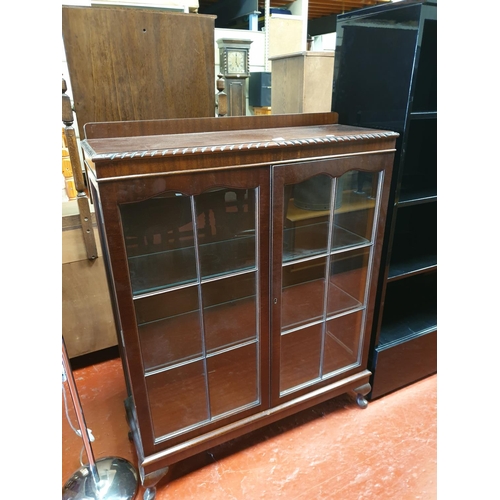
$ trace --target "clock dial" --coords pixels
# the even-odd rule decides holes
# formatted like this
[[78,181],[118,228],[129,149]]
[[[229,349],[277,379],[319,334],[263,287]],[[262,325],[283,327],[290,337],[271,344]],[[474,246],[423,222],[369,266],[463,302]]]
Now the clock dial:
[[245,60],[245,51],[228,51],[227,56],[227,60],[228,64],[227,65],[228,73],[235,74],[242,74],[246,73]]

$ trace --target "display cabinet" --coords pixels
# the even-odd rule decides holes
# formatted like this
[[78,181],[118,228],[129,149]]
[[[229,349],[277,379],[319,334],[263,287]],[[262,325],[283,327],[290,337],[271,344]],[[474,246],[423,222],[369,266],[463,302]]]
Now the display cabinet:
[[339,16],[337,20],[337,40],[332,108],[339,113],[340,123],[399,131],[383,253],[369,367],[372,372],[372,391],[367,398],[376,398],[436,372],[437,368],[437,74],[437,1],[406,0],[392,4],[362,9]]
[[367,405],[364,397],[369,391],[368,346],[383,235],[397,132],[337,125],[335,113],[191,119],[86,124],[83,145],[104,252],[128,394],[125,404],[146,499],[154,498],[156,485],[172,463],[340,394],[354,390],[361,406]]

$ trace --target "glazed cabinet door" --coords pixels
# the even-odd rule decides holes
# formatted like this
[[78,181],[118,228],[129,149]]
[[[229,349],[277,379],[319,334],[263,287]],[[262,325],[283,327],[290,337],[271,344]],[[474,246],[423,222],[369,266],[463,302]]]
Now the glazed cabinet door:
[[373,312],[371,287],[375,260],[378,256],[380,244],[377,238],[384,180],[384,168],[392,161],[389,154],[375,154],[356,157],[314,161],[291,165],[273,167],[273,221],[272,354],[273,404],[278,404],[366,368],[369,333],[367,329]]
[[145,453],[151,453],[165,442],[172,445],[268,407],[269,251],[269,168],[247,169],[243,176],[236,171],[168,176],[146,180],[120,181],[111,187],[117,203],[104,209],[105,225],[120,228],[116,233],[108,232],[110,254],[122,326],[124,347],[129,366],[131,386]]

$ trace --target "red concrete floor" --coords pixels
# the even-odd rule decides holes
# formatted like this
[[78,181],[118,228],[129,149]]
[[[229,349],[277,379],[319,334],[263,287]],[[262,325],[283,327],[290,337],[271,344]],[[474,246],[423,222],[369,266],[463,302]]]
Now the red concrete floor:
[[[286,498],[290,500],[332,499],[339,500],[432,500],[437,498],[437,376],[434,375],[370,403],[366,409],[359,409],[351,395],[344,395],[180,462],[171,468],[171,477],[165,477],[158,484],[156,499],[244,500]],[[126,392],[121,362],[117,358],[73,371],[86,421],[95,438],[92,448],[96,460],[106,456],[122,457],[137,465],[134,447],[129,438],[123,403]],[[67,421],[63,403],[62,440],[62,486],[79,467],[82,441],[71,429]],[[70,395],[67,389],[69,415],[76,428],[77,423]],[[136,498],[141,500],[143,491],[141,487]]]

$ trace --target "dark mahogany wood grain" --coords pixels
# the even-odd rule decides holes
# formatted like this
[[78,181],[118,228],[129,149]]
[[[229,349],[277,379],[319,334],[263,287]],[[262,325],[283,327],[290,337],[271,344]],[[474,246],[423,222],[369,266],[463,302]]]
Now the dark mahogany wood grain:
[[85,126],[85,138],[90,139],[127,137],[155,135],[178,134],[223,131],[229,131],[236,132],[242,130],[283,127],[322,125],[334,124],[338,122],[338,114],[335,112],[325,113],[295,114],[285,115],[271,115],[236,117],[227,117],[191,119],[184,120],[178,119],[150,120],[139,120],[127,122],[89,123]]
[[[341,334],[347,329],[338,319],[342,331],[329,334],[325,349],[331,354],[327,361],[332,372],[343,363],[348,369],[283,395],[279,385],[281,341],[283,219],[289,201],[284,195],[284,186],[321,173],[336,177],[353,170],[376,172],[382,175],[376,238],[373,242],[373,274],[366,291],[374,298],[396,137],[394,132],[337,125],[335,112],[311,115],[285,115],[148,121],[144,122],[88,124],[84,147],[85,160],[89,166],[89,177],[95,192],[101,230],[109,256],[110,283],[119,318],[123,357],[135,410],[129,413],[141,469],[146,475],[186,457],[334,396],[367,384],[371,374],[367,369],[368,341],[356,338],[351,342],[362,342],[360,364],[356,364],[357,344],[350,349],[338,348],[350,342]],[[205,416],[205,406],[195,407],[188,393],[203,399],[207,394],[201,390],[200,373],[193,364],[185,378],[170,377],[163,368],[154,370],[158,363],[172,363],[184,357],[196,356],[194,363],[201,363],[197,349],[186,350],[176,332],[191,331],[184,339],[192,338],[196,326],[191,315],[175,318],[174,328],[167,332],[161,323],[147,323],[157,320],[156,311],[161,307],[171,324],[176,302],[159,307],[162,297],[136,308],[132,292],[120,205],[146,200],[170,192],[194,196],[219,188],[255,190],[258,254],[256,265],[256,289],[241,290],[241,294],[217,289],[202,307],[218,305],[220,313],[230,301],[233,317],[225,323],[223,315],[204,317],[210,334],[218,332],[210,342],[217,346],[234,343],[233,321],[238,320],[242,331],[235,349],[207,357],[207,375],[212,381],[209,392],[216,418],[211,420]],[[288,348],[290,361],[285,367],[285,386],[310,380],[310,373],[301,366],[295,367],[293,361],[318,356],[318,351],[311,346],[310,352],[296,346],[290,336]],[[155,338],[166,339],[169,335],[178,355],[176,359],[158,358],[155,351]],[[255,366],[250,355],[257,348],[260,400],[254,401]],[[335,275],[335,283],[364,280],[364,274]],[[195,300],[181,294],[180,299],[187,301],[178,314],[195,312]],[[176,434],[176,423],[183,418],[194,426]],[[373,302],[370,298],[364,317],[368,323],[373,316]],[[258,343],[252,336],[255,308],[259,330]],[[362,313],[347,319],[358,325]],[[169,401],[169,387],[177,394],[175,401]],[[172,434],[158,440],[161,429]],[[234,409],[233,404],[241,405],[242,410],[223,414]],[[171,414],[163,413],[166,405],[173,408]],[[150,153],[132,155],[134,149]],[[156,146],[164,151],[148,151]],[[188,404],[193,413],[186,414]]]
[[[276,115],[245,117],[233,117],[195,120],[169,120],[128,123],[122,124],[129,135],[118,132],[119,124],[90,124],[92,138],[88,138],[82,143],[91,167],[98,179],[159,173],[164,174],[186,171],[232,168],[236,166],[257,166],[317,157],[365,152],[369,142],[369,150],[392,149],[397,135],[390,131],[369,129],[336,124],[337,113],[318,113],[306,115]],[[116,137],[109,137],[113,131],[117,131]],[[175,129],[173,135],[167,132]]]

